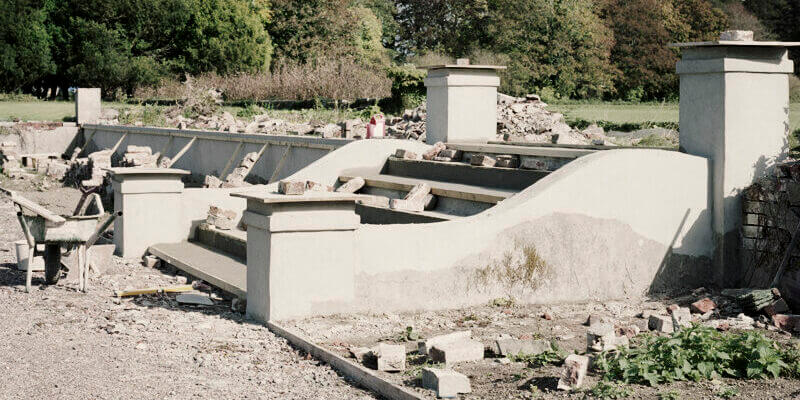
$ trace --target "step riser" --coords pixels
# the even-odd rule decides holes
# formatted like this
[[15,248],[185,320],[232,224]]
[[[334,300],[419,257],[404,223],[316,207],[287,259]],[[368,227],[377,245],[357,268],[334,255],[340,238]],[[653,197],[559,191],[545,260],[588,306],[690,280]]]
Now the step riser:
[[546,176],[549,172],[514,168],[493,168],[472,166],[462,162],[431,162],[390,158],[383,169],[382,174],[412,178],[447,182],[509,190],[523,190]]
[[417,215],[406,213],[401,213],[388,209],[373,207],[368,207],[357,204],[355,212],[361,217],[361,224],[368,224],[378,225],[391,224],[431,223],[444,221],[446,219],[432,217],[425,215]]
[[246,260],[247,254],[247,245],[245,240],[228,236],[225,235],[215,229],[206,229],[200,226],[196,231],[195,240],[200,243],[211,248],[219,250],[223,252]]
[[[478,202],[446,197],[442,196],[438,196],[436,206],[433,211],[439,212],[456,216],[469,216],[477,214],[495,205],[490,203]],[[391,199],[401,199],[405,197],[407,192],[381,188],[366,186],[358,193],[388,197]],[[362,221],[362,223],[370,223]]]

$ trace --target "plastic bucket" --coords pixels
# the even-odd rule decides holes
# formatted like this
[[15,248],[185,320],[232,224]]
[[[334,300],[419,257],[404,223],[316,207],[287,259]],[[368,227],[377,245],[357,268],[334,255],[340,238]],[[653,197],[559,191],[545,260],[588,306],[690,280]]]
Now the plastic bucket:
[[[17,270],[27,271],[29,264],[28,255],[29,257],[29,246],[26,240],[22,240],[14,242],[15,246],[17,261]],[[33,271],[44,271],[44,260],[40,257],[35,257],[33,263]]]

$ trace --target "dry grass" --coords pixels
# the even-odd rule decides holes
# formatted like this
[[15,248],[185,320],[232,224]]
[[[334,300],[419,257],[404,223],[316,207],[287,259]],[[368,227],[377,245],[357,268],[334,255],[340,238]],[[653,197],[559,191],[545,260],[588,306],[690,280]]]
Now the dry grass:
[[476,287],[483,288],[493,285],[499,285],[506,291],[507,297],[513,299],[515,292],[533,291],[539,288],[552,274],[552,269],[539,254],[535,246],[520,239],[515,239],[513,248],[503,253],[501,258],[493,261],[484,268],[475,270],[473,280]]
[[[209,89],[216,89],[222,91],[225,101],[296,100],[327,99],[342,100],[353,100],[361,98],[381,98],[390,96],[391,82],[383,71],[365,66],[350,58],[329,58],[303,64],[285,61],[279,62],[272,72],[252,74],[244,73],[226,76],[221,76],[214,74],[206,74],[194,78],[194,86]],[[164,99],[178,99],[183,97],[184,89],[182,84],[173,80],[164,80],[158,87],[142,88],[136,91],[135,97],[143,99],[159,98]]]

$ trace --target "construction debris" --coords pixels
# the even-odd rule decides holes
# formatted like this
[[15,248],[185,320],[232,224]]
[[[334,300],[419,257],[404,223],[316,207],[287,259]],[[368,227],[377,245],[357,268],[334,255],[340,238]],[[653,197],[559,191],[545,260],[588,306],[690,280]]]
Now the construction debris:
[[130,289],[115,291],[115,297],[126,297],[162,293],[174,293],[189,292],[196,289],[192,285],[180,285],[176,286],[170,286],[149,288],[139,289]]
[[600,352],[609,350],[613,350],[617,348],[617,332],[612,324],[604,323],[600,323],[589,327],[587,334],[587,350],[592,351]]
[[428,198],[432,187],[425,183],[421,183],[414,186],[403,199],[391,199],[389,204],[391,209],[419,212],[424,210],[426,203],[433,200]]
[[348,181],[337,188],[335,192],[346,193],[356,193],[364,187],[366,183],[365,179],[361,177],[354,177]]
[[404,345],[395,345],[383,343],[380,343],[372,349],[367,355],[368,363],[373,365],[378,371],[394,372],[403,371],[405,368],[406,354]]
[[129,167],[133,167],[156,168],[157,166],[158,155],[153,155],[150,147],[144,146],[138,146],[128,145],[123,160],[123,165]]
[[176,301],[181,304],[195,305],[208,306],[213,306],[214,302],[206,295],[190,293],[180,294],[176,297]]
[[570,391],[581,387],[588,370],[589,357],[573,354],[567,357],[564,361],[564,365],[561,376],[557,385],[558,390]]
[[286,195],[301,195],[305,193],[306,187],[306,181],[291,181],[285,180],[279,182],[278,189],[278,193]]
[[471,388],[469,378],[465,375],[449,369],[427,368],[423,368],[422,373],[422,386],[427,389],[434,390],[438,398],[456,398],[458,394],[471,393]]
[[689,308],[680,307],[672,311],[671,315],[673,328],[675,330],[691,326],[692,318]]
[[415,160],[419,158],[419,157],[416,153],[403,149],[397,149],[394,156],[397,158]]
[[422,355],[429,355],[430,349],[434,346],[439,345],[471,338],[472,333],[468,330],[469,331],[463,331],[455,332],[443,335],[435,336],[423,341],[418,342],[418,353]]
[[222,230],[230,230],[236,227],[237,223],[237,214],[235,211],[223,209],[215,206],[210,206],[207,216],[206,223]]
[[484,347],[482,343],[471,339],[458,339],[460,340],[451,341],[434,345],[429,352],[429,356],[432,361],[445,363],[448,367],[454,364],[462,362],[477,361],[483,359],[484,355]]
[[532,355],[537,355],[552,350],[552,345],[549,341],[541,339],[527,339],[529,340],[516,339],[507,335],[503,335],[495,340],[495,354],[507,357],[521,354]]
[[433,145],[431,149],[424,153],[422,157],[425,160],[432,160],[436,157],[439,156],[442,151],[446,150],[446,145],[442,142],[438,142]]
[[160,263],[160,259],[154,256],[150,255],[146,255],[142,257],[142,265],[148,268],[157,268],[159,261]]
[[656,315],[650,315],[648,323],[648,328],[651,330],[664,333],[673,333],[674,331],[673,322],[671,317],[660,316]]
[[307,190],[311,191],[320,192],[333,192],[334,190],[333,186],[324,185],[320,183],[312,181],[310,181],[310,180],[306,182],[306,186]]
[[496,159],[487,155],[478,154],[480,155],[473,155],[470,160],[470,164],[474,166],[494,167],[496,163]]

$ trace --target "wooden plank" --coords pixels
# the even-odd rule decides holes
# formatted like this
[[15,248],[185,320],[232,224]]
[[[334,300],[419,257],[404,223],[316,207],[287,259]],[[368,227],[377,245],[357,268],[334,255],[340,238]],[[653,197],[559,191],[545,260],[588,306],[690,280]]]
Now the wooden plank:
[[347,172],[339,177],[340,182],[346,182],[358,176],[364,178],[367,186],[402,191],[409,191],[417,184],[422,183],[426,183],[430,185],[432,194],[440,196],[478,202],[495,204],[517,193],[514,191],[505,191],[475,186],[466,185],[412,178],[408,178],[386,175],[363,175]]
[[240,298],[246,298],[246,279],[247,275],[245,262],[236,258],[211,249],[201,244],[186,242],[159,244],[151,246],[148,250],[150,254],[159,258],[187,273]]
[[198,138],[195,136],[171,159],[169,164],[168,164],[167,168],[172,168],[172,167],[189,149],[195,142]]
[[314,357],[324,362],[359,385],[374,391],[383,397],[393,400],[422,400],[427,398],[408,389],[384,380],[374,372],[344,358],[314,343],[309,339],[280,325],[276,322],[269,321],[265,324],[272,332],[288,341],[293,345],[303,350]]
[[55,224],[62,224],[66,222],[66,219],[49,211],[36,203],[21,196],[16,192],[0,188],[0,191],[10,197],[10,199],[21,207],[26,209],[40,216],[46,220]]
[[283,154],[276,167],[273,173],[268,182],[269,183],[273,183],[281,170],[283,166],[292,147],[291,143],[287,148]]

